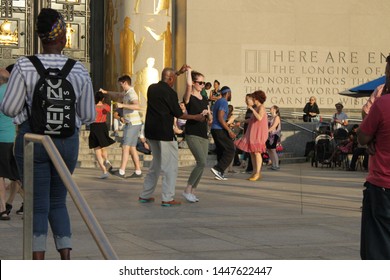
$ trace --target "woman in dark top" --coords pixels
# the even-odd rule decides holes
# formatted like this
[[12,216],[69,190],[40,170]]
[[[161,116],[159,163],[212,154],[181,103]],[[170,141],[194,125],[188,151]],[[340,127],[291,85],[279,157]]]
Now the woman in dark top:
[[320,112],[318,106],[316,102],[316,98],[313,96],[311,96],[309,101],[305,106],[303,110],[304,113],[303,118],[304,122],[310,122],[314,121],[311,119],[316,119]]
[[188,202],[198,202],[199,200],[195,195],[195,190],[202,176],[204,168],[207,162],[208,150],[209,142],[207,133],[208,129],[208,121],[211,124],[212,118],[208,105],[208,99],[201,95],[201,92],[205,85],[203,74],[193,71],[188,65],[187,70],[187,88],[183,98],[183,100],[186,106],[188,114],[197,114],[202,113],[207,116],[207,122],[201,122],[187,119],[185,133],[185,138],[189,148],[196,160],[196,165],[192,171],[188,180],[187,186],[183,193],[183,195]]
[[216,101],[221,98],[220,89],[220,82],[217,80],[215,80],[214,83],[214,89],[211,90],[210,93],[209,99],[211,108],[211,110],[213,106]]

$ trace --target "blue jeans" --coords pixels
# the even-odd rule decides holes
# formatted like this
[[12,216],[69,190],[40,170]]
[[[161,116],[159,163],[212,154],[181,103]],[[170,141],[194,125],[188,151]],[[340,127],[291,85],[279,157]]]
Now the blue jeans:
[[[33,185],[34,189],[34,197],[33,201],[34,205],[33,214],[33,252],[46,251],[46,242],[48,230],[48,224],[50,224],[57,250],[67,248],[71,248],[71,230],[70,221],[66,204],[67,190],[42,144],[34,143],[34,169],[33,173],[34,179]],[[77,128],[75,134],[67,138],[52,138],[54,143],[62,157],[70,172],[73,173],[77,162],[79,147],[79,139],[78,130]],[[23,182],[24,135],[31,131],[28,121],[20,125],[15,144],[15,155],[20,175]]]

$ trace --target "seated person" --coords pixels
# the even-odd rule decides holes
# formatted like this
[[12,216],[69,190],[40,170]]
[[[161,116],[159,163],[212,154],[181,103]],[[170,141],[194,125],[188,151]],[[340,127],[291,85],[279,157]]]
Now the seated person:
[[313,96],[311,96],[308,103],[305,106],[303,110],[303,111],[305,114],[303,116],[303,121],[306,122],[318,121],[319,114],[320,112],[318,106],[316,102],[316,98]]
[[345,140],[339,143],[335,148],[330,158],[324,161],[325,164],[333,162],[339,162],[340,155],[345,154],[352,154],[357,142],[356,129],[355,130],[348,133],[348,139]]

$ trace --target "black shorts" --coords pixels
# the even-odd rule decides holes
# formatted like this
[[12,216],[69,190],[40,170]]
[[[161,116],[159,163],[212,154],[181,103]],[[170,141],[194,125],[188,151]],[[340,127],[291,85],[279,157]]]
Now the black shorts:
[[5,143],[1,142],[0,145],[0,155],[1,153],[0,162],[0,177],[6,178],[14,181],[16,180],[20,180],[20,178],[17,167],[16,162],[13,151],[14,143]]
[[269,140],[266,141],[266,148],[269,149],[276,149],[277,144],[279,140],[279,136],[277,135],[272,136],[274,137],[274,141],[273,141],[272,145],[271,145]]

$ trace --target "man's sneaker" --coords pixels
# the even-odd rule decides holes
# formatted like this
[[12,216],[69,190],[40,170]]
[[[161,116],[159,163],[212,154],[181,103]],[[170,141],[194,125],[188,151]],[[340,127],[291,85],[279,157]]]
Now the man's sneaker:
[[198,197],[197,196],[193,194],[194,199],[195,197],[195,202],[199,202],[200,201]]
[[222,177],[216,176],[215,177],[216,180],[227,180],[227,179],[223,174]]
[[162,201],[161,206],[166,207],[176,206],[180,206],[182,204],[180,203],[182,202],[173,200],[171,201]]
[[141,174],[136,174],[135,172],[130,176],[126,178],[141,178],[144,176]]
[[182,194],[185,199],[189,202],[193,203],[197,202],[196,199],[196,198],[192,193],[188,193],[184,192]]
[[104,173],[98,178],[103,179],[105,179],[109,177],[109,173]]
[[127,178],[126,177],[126,176],[124,173],[123,175],[119,173],[119,170],[111,171],[113,170],[109,171],[112,175],[119,177],[123,179]]
[[224,176],[222,172],[219,171],[214,168],[211,168],[212,173],[217,177],[220,178],[217,180],[224,180]]
[[23,202],[22,205],[19,210],[16,211],[16,214],[19,215],[23,215],[24,211],[23,213]]
[[139,197],[138,200],[140,203],[151,203],[155,201],[155,198],[154,197],[146,198]]

